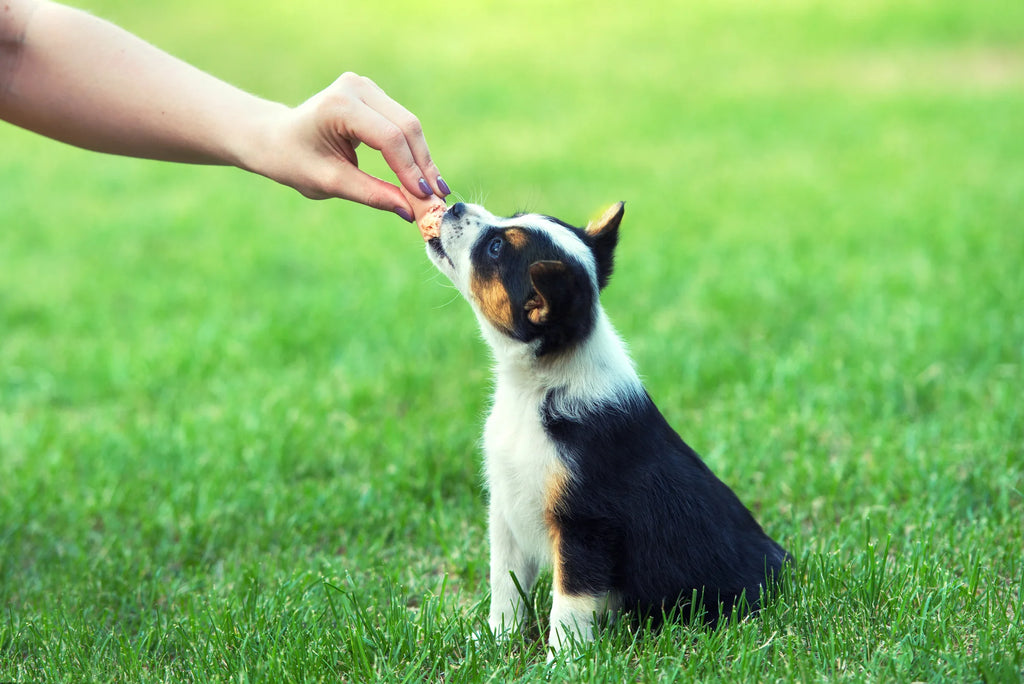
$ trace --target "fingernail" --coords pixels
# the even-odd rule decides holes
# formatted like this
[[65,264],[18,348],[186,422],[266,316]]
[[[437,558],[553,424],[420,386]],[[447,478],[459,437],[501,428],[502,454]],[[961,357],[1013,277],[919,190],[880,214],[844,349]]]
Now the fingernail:
[[444,196],[451,194],[451,191],[449,187],[442,177],[438,176],[436,180],[438,186]]
[[404,208],[399,207],[395,207],[393,211],[396,214],[408,223],[412,223],[414,219]]
[[433,190],[431,189],[429,185],[424,178],[420,178],[418,182],[420,190],[424,193],[428,195],[428,196],[433,194]]

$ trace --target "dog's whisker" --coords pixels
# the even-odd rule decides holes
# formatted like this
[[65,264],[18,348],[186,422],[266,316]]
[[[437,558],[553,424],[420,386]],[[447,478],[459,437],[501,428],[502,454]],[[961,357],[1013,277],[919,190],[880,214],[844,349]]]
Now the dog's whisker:
[[460,294],[456,292],[455,296],[454,296],[448,301],[442,304],[433,307],[434,310],[438,310],[449,307],[454,303],[458,301],[460,297]]
[[428,278],[432,282],[436,282],[440,284],[440,286],[449,289],[457,289],[452,283],[439,272],[435,272]]

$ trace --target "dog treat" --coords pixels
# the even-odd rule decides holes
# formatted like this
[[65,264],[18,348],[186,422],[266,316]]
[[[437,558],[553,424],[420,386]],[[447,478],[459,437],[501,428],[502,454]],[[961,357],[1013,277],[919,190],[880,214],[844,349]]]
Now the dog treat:
[[423,215],[417,219],[421,234],[424,240],[428,241],[432,238],[440,238],[441,221],[446,210],[446,205],[439,200],[438,203],[432,203]]
[[399,186],[406,199],[412,207],[414,212],[414,217],[419,227],[422,238],[426,241],[436,237],[440,237],[440,228],[442,217],[447,208],[443,200],[434,195],[426,199],[421,199],[411,194],[404,187]]

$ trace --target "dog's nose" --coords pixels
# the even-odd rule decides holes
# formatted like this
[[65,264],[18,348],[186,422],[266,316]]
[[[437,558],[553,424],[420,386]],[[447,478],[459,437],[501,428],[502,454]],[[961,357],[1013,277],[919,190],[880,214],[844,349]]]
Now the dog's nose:
[[464,214],[466,209],[466,205],[462,202],[458,202],[450,207],[449,212],[453,218],[457,219],[461,218]]

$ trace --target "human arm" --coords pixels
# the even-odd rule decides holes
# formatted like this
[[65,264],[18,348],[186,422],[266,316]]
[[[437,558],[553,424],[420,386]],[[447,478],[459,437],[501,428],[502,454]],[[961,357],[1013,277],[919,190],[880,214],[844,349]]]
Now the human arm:
[[[447,193],[416,118],[369,80],[349,73],[295,109],[248,94],[162,51],[117,26],[76,9],[50,2],[31,0],[0,0],[0,118],[25,128],[80,147],[108,153],[188,163],[232,165],[266,176],[313,198],[341,197],[386,210],[401,210],[411,217],[413,210],[397,187],[358,170],[355,149],[361,142],[380,151],[401,182],[416,197]],[[427,182],[426,193],[419,180]]]

